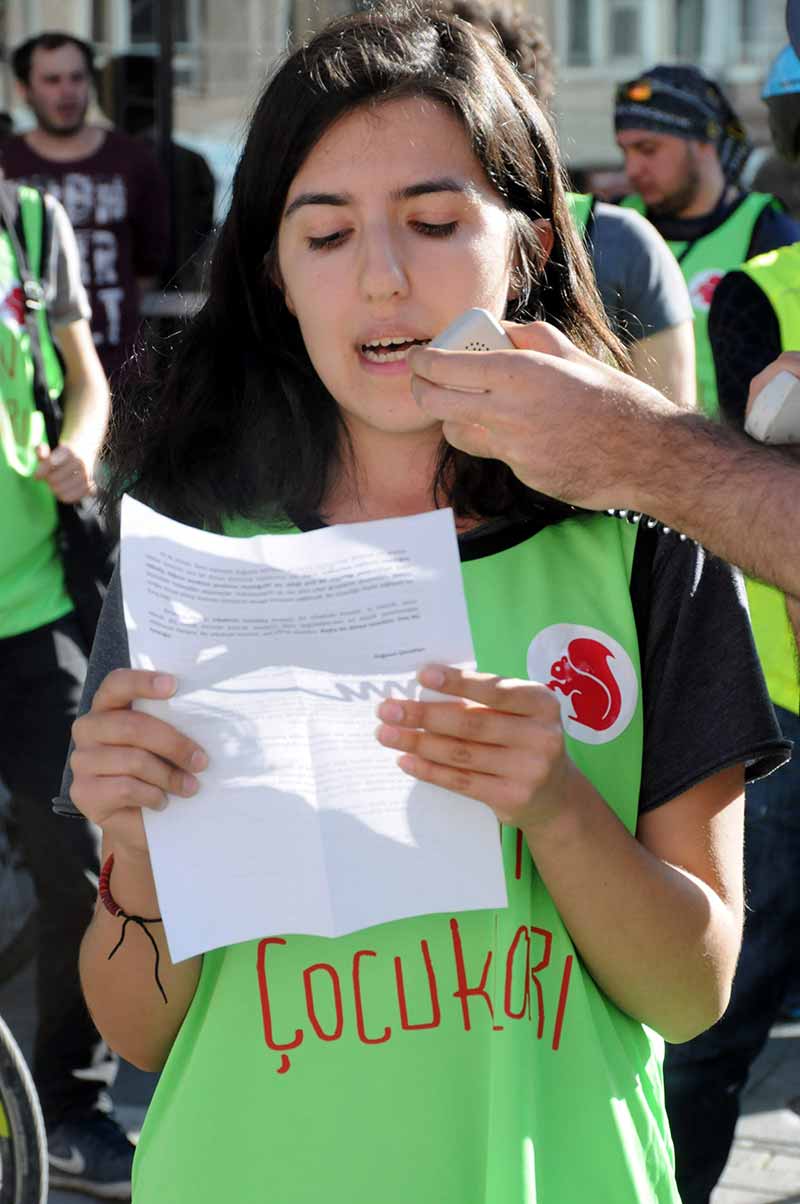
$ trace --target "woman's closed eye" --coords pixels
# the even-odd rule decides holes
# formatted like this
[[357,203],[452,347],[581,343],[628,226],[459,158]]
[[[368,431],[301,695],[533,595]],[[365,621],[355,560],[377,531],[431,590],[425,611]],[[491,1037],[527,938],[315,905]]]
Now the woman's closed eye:
[[340,230],[324,236],[308,236],[307,242],[310,249],[315,250],[323,250],[341,244],[352,231],[346,230]]
[[444,223],[431,223],[420,221],[413,221],[411,224],[416,231],[426,236],[444,238],[450,236],[457,230],[459,223],[455,220]]
[[[432,223],[415,220],[408,223],[414,231],[426,237],[445,238],[455,233],[460,223],[456,220],[443,223]],[[307,236],[307,244],[311,250],[327,250],[342,244],[352,232],[349,228],[321,236]]]

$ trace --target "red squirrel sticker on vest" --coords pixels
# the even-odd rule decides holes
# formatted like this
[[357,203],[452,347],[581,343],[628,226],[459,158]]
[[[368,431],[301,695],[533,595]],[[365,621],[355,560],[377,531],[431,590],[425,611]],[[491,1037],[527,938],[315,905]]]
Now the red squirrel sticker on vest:
[[569,718],[597,731],[606,731],[617,721],[621,710],[622,700],[620,688],[608,664],[613,654],[597,640],[583,639],[572,639],[567,650],[567,654],[551,666],[552,680],[546,683],[549,690],[560,692],[571,699],[573,711]]
[[688,286],[693,307],[696,311],[705,312],[709,311],[717,287],[726,273],[719,269],[704,270],[691,280]]
[[5,321],[12,320],[20,328],[24,326],[25,318],[25,303],[23,290],[19,285],[10,289],[0,301],[0,320]]
[[565,733],[583,743],[600,744],[610,742],[626,730],[635,712],[639,690],[637,676],[630,656],[618,641],[597,629],[568,624],[558,624],[541,631],[530,644],[527,659],[529,678],[547,686],[560,700]]

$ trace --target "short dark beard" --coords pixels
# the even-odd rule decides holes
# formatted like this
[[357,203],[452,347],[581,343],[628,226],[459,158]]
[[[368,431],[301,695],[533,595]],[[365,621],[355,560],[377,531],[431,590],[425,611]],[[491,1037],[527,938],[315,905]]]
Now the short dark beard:
[[47,122],[40,119],[38,123],[41,130],[50,136],[56,138],[69,138],[80,132],[84,126],[84,119],[68,127],[51,125]]
[[701,189],[701,181],[700,172],[690,150],[687,146],[686,175],[683,185],[657,203],[650,205],[649,210],[654,216],[678,218],[694,203]]
[[45,115],[36,108],[32,106],[39,128],[48,135],[55,138],[68,138],[74,136],[84,128],[88,107],[88,100],[76,122],[68,126],[55,126],[48,121]]

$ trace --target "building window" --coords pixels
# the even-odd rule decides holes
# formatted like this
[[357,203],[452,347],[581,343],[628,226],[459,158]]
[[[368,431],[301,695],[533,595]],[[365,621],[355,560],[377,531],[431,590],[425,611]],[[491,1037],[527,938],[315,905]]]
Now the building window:
[[[158,0],[121,0],[113,22],[111,17],[109,0],[92,0],[91,15],[92,39],[96,45],[108,47],[115,53],[134,53],[156,57],[160,51]],[[202,0],[173,0],[175,57],[173,65],[175,86],[197,89],[201,78],[201,56]]]
[[677,59],[686,62],[701,62],[703,55],[703,37],[705,13],[704,0],[677,0],[675,29],[676,33],[675,52]]
[[91,29],[90,36],[91,40],[94,45],[103,44],[110,40],[108,31],[107,12],[106,6],[96,0],[93,1],[91,12]]
[[588,66],[593,62],[592,46],[592,35],[589,0],[568,0],[567,13],[567,63],[572,66]]
[[566,5],[559,12],[561,43],[566,49],[565,60],[570,67],[595,67],[612,66],[616,71],[618,63],[639,61],[643,52],[644,23],[653,13],[652,0],[567,0]]
[[[158,0],[122,0],[120,20],[130,47],[144,47],[150,53],[159,38]],[[174,38],[176,43],[187,44],[196,40],[199,23],[199,0],[172,0],[175,25]],[[112,41],[112,6],[108,0],[91,0],[91,37],[93,42],[102,44]]]
[[[149,46],[158,41],[159,26],[158,9],[156,0],[130,0],[130,36],[132,45],[144,44]],[[195,40],[198,13],[196,0],[174,0],[173,9],[175,26],[173,35],[176,43],[186,44]]]
[[763,20],[760,24],[756,19],[756,4],[751,0],[740,0],[741,7],[740,20],[740,32],[741,44],[744,58],[748,58],[748,50],[758,46],[762,39],[763,28]]
[[637,0],[610,0],[608,26],[609,59],[614,60],[638,58],[641,52],[641,3]]
[[740,62],[764,68],[771,61],[786,42],[783,5],[766,5],[763,0],[739,0],[739,34]]
[[[17,1],[15,17],[18,24],[17,31],[20,35],[19,40],[23,40],[28,37],[33,36],[41,32],[43,28],[47,28],[47,24],[42,17],[40,0],[22,0],[21,4]],[[8,21],[11,15],[8,11],[11,6],[0,3],[0,30],[3,23]]]

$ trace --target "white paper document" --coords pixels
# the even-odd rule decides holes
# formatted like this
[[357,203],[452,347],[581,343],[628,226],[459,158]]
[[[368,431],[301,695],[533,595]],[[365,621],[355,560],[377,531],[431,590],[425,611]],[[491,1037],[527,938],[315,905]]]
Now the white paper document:
[[452,511],[438,511],[409,518],[336,526],[306,533],[233,538],[196,530],[168,519],[126,496],[122,508],[121,576],[132,666],[172,673],[179,682],[175,697],[140,706],[194,738],[210,756],[197,796],[171,797],[165,811],[143,813],[170,954],[175,961],[227,944],[282,933],[335,936],[407,916],[506,906],[498,823],[488,806],[412,779],[396,766],[397,753],[377,743],[375,706],[384,698],[421,697],[415,672],[427,662],[475,666]]

